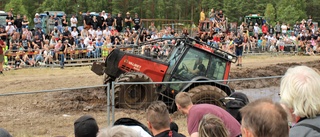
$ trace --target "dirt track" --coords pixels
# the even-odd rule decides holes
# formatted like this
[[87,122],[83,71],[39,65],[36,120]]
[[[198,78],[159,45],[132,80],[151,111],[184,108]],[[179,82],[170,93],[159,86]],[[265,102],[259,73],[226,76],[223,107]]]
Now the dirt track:
[[[100,127],[106,127],[106,96],[101,88],[94,88],[96,89],[74,90],[70,92],[62,92],[27,95],[0,97],[0,104],[1,108],[0,117],[0,121],[3,127],[7,129],[16,137],[25,136],[73,136],[73,121],[77,118],[84,114],[89,114],[94,116],[98,121]],[[25,69],[8,71],[4,77],[0,76],[1,85],[0,86],[0,93],[24,92],[51,89],[73,87],[98,85],[102,83],[102,78],[90,72],[89,67],[83,67],[79,68],[67,68],[64,70],[47,68],[37,69]],[[286,56],[280,57],[256,56],[254,57],[245,57],[242,69],[238,69],[233,66],[230,75],[230,79],[272,76],[284,75],[287,68],[301,64],[315,68],[320,69],[319,57],[301,56]],[[259,80],[244,82],[231,82],[230,86],[236,89],[259,88],[274,86],[279,86],[279,79],[271,79],[267,80]],[[126,110],[116,110],[116,118],[123,117],[133,117],[144,122],[144,112],[140,111]],[[185,118],[182,116],[172,116],[178,124],[182,133],[186,134]]]

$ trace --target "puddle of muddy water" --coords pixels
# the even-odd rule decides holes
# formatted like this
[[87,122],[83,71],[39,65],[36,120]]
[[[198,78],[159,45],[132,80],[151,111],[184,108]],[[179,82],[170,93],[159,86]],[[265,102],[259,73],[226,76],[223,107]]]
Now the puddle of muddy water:
[[247,95],[250,101],[251,102],[257,99],[263,98],[267,98],[271,99],[276,102],[279,102],[280,100],[280,98],[278,94],[279,92],[279,87],[270,87],[266,88],[252,89],[248,89],[234,90],[237,92],[241,92]]

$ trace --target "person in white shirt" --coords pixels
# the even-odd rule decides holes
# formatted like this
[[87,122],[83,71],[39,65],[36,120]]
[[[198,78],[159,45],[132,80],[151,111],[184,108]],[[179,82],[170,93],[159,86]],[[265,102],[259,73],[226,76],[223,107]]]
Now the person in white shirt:
[[286,35],[287,31],[287,27],[285,23],[284,22],[281,26],[282,34]]
[[111,34],[111,33],[108,27],[104,30],[103,31],[103,35],[104,37],[112,35]]
[[94,44],[91,40],[87,46],[87,57],[90,58],[91,56],[92,53],[94,57]]
[[5,31],[6,29],[7,34],[11,36],[15,30],[15,28],[10,21],[9,23],[8,21],[8,26],[7,24]]
[[90,44],[88,43],[92,41],[92,35],[90,33],[87,38],[86,36],[85,40],[84,38],[84,43],[86,46]]
[[77,19],[74,14],[71,19],[70,17],[71,26],[72,30],[74,30],[72,29],[77,27],[77,23],[78,23]]
[[98,27],[95,33],[97,36],[102,36],[103,32],[101,31],[100,27]]

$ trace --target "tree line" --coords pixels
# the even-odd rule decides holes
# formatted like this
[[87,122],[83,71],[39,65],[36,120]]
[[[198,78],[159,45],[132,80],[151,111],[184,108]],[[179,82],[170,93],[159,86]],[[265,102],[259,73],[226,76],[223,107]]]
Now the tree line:
[[68,14],[79,14],[87,11],[100,12],[104,10],[109,13],[116,14],[120,12],[124,14],[127,12],[138,13],[141,18],[158,19],[168,19],[187,20],[191,20],[197,23],[200,17],[200,12],[203,8],[208,15],[211,8],[215,10],[222,10],[230,22],[236,22],[240,23],[246,15],[253,14],[259,14],[265,17],[268,23],[273,24],[278,21],[292,24],[303,19],[307,19],[310,14],[314,21],[320,21],[320,14],[316,14],[320,9],[320,4],[319,0],[93,0],[19,0],[3,0],[0,3],[0,10],[3,9],[6,11],[12,10],[13,14],[21,14],[26,15],[31,19],[34,17],[35,13],[40,13],[46,11],[63,11]]

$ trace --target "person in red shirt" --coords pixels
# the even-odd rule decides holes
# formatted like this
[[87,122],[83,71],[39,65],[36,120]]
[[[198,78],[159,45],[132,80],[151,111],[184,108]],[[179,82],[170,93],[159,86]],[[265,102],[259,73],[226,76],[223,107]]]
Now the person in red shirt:
[[4,41],[0,39],[0,74],[3,74],[3,66],[4,58],[3,47],[4,49],[6,45]]
[[263,24],[262,29],[262,33],[266,35],[268,32],[268,26],[265,24]]

